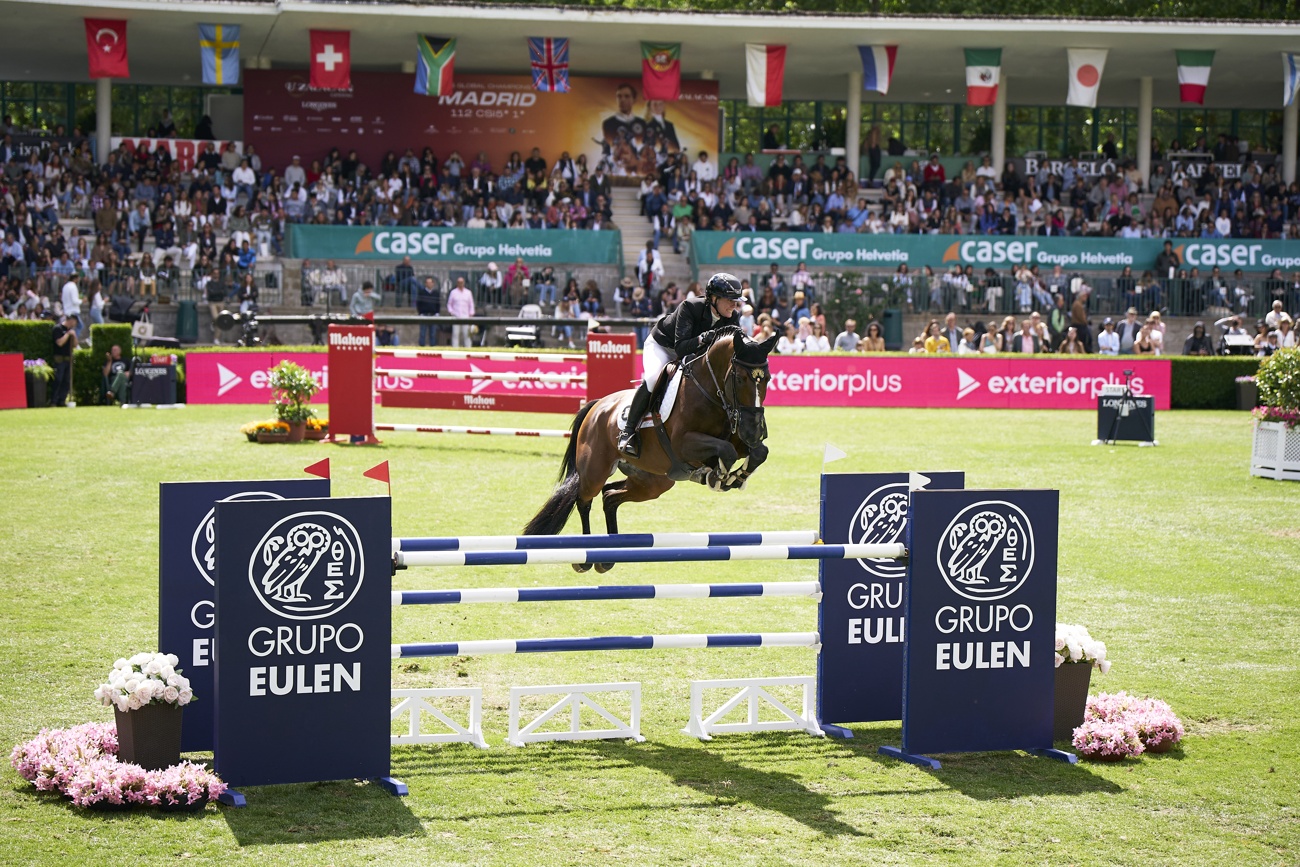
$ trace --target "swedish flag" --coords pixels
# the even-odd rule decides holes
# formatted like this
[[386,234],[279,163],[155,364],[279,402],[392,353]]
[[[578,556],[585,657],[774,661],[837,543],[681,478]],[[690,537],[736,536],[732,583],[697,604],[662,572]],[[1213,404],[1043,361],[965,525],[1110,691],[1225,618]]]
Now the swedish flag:
[[209,85],[235,85],[239,83],[240,75],[240,25],[199,24],[203,83]]

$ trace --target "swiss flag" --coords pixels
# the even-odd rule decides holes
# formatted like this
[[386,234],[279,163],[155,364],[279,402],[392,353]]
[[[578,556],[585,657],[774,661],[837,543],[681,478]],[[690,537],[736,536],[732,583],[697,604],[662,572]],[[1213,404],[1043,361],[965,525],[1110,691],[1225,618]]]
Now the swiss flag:
[[89,78],[129,78],[127,46],[127,22],[123,20],[88,19],[84,20],[89,64]]
[[351,90],[350,71],[350,31],[336,31],[310,30],[310,87],[317,89],[336,90]]

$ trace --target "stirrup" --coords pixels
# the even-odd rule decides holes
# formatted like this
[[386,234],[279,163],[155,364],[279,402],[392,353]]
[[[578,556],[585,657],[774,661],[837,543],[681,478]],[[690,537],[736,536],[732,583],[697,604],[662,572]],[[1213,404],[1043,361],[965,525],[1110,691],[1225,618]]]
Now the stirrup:
[[633,458],[639,457],[640,451],[639,433],[635,430],[631,432],[625,432],[620,435],[617,446],[620,453]]

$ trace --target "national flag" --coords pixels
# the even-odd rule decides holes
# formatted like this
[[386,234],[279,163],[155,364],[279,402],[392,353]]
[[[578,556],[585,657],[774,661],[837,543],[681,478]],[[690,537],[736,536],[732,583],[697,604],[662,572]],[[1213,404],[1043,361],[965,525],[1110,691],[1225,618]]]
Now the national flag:
[[235,85],[239,83],[240,75],[240,25],[198,24],[201,48],[202,82],[207,85]]
[[675,101],[680,98],[681,71],[680,66],[681,43],[662,44],[642,42],[642,87],[646,100],[656,100]]
[[330,458],[325,458],[304,468],[304,473],[326,479],[330,479]]
[[310,59],[309,86],[314,89],[347,91],[352,89],[350,78],[350,31],[338,31],[310,30]]
[[570,91],[569,70],[569,38],[545,38],[531,37],[527,39],[534,88],[538,91],[564,93]]
[[1100,83],[1109,49],[1067,49],[1070,75],[1067,96],[1067,105],[1072,106],[1095,108]]
[[1283,52],[1282,56],[1284,72],[1284,107],[1289,105],[1294,101],[1297,91],[1300,87],[1300,55],[1292,53]]
[[423,95],[438,96],[451,96],[454,91],[454,62],[457,43],[457,39],[423,35],[417,35],[417,55],[415,86],[415,92]]
[[1177,50],[1176,54],[1181,102],[1194,103],[1203,105],[1215,52],[1211,50]]
[[892,77],[898,47],[894,45],[885,46],[858,46],[863,64],[863,89],[887,94]]
[[993,49],[965,49],[967,93],[967,104],[973,106],[992,106],[996,101],[1000,78],[1001,48]]
[[127,22],[123,20],[95,19],[86,18],[84,22],[89,62],[89,78],[129,78],[129,71],[127,45]]
[[748,105],[755,107],[778,107],[782,104],[784,71],[786,56],[786,45],[775,45],[746,44]]

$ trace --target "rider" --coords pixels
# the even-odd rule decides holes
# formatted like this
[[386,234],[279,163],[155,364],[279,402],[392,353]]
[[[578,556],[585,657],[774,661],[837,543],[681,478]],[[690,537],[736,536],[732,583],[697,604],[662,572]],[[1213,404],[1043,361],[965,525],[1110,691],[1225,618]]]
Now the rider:
[[640,449],[638,427],[649,406],[651,394],[666,363],[707,347],[712,341],[715,329],[726,326],[739,326],[738,303],[742,296],[740,279],[729,273],[721,272],[712,276],[705,285],[705,298],[692,297],[681,304],[671,313],[659,320],[652,330],[643,350],[644,380],[632,397],[626,421],[618,442],[618,451],[631,457],[639,457]]

